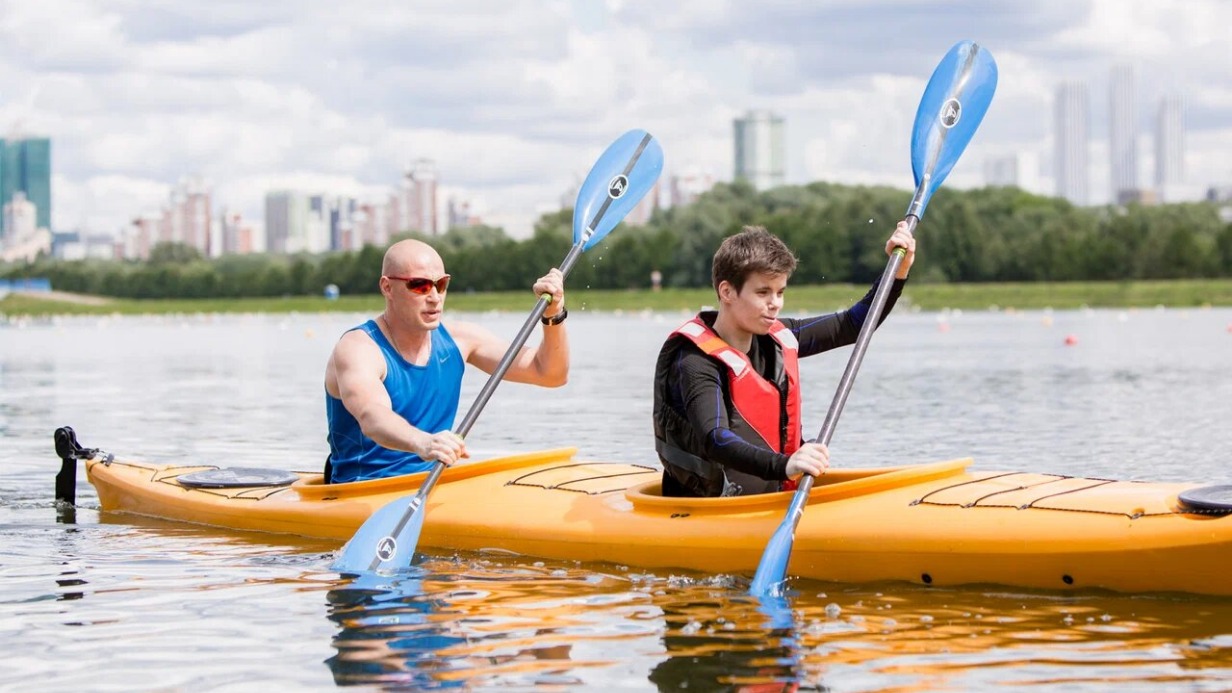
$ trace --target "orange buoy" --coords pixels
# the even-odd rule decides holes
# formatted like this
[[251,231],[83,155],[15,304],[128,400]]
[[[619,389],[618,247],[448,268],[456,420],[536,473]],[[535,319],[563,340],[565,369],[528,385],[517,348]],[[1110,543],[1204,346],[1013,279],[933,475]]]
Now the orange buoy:
[[1078,342],[1078,338],[1074,334],[1070,334],[1066,336],[1064,341],[1065,345],[1070,346],[1076,345]]

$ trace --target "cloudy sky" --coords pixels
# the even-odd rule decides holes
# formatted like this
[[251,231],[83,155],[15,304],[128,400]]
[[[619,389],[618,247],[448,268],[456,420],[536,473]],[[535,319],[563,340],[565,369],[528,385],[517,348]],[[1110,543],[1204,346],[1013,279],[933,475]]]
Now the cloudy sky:
[[266,190],[285,187],[381,199],[408,163],[423,156],[436,161],[444,194],[468,199],[487,221],[524,236],[535,216],[583,176],[605,145],[628,128],[643,127],[659,137],[666,155],[665,176],[696,169],[730,180],[732,119],[752,108],[775,110],[786,118],[790,183],[820,180],[913,187],[908,150],[915,109],[932,68],[954,42],[972,38],[990,50],[1000,66],[1000,87],[981,129],[946,185],[981,185],[985,159],[1014,151],[1035,154],[1040,164],[1039,192],[1052,193],[1052,104],[1055,87],[1064,80],[1084,80],[1091,90],[1091,191],[1096,202],[1107,201],[1107,90],[1110,67],[1125,63],[1136,67],[1143,185],[1152,181],[1152,126],[1159,96],[1177,92],[1186,100],[1187,177],[1195,194],[1232,179],[1232,3],[1224,0],[749,0],[507,0],[499,3],[470,0],[211,0],[0,0],[0,134],[44,135],[53,138],[53,224],[60,230],[115,231],[138,213],[158,210],[179,178],[199,174],[212,184],[215,202],[259,222]]

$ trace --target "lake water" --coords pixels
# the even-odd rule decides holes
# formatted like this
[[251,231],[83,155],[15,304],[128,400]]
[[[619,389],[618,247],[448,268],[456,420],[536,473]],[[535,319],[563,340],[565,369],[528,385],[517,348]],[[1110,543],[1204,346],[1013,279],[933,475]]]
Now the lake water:
[[[143,460],[315,469],[325,457],[322,370],[332,343],[359,315],[100,317],[0,323],[0,644],[0,687],[12,690],[317,690],[335,687],[694,690],[872,690],[1022,688],[1071,691],[1232,690],[1232,601],[1191,596],[1032,592],[993,587],[941,589],[898,584],[847,585],[795,580],[788,602],[773,609],[744,597],[748,576],[650,572],[624,565],[561,563],[504,555],[432,554],[390,594],[347,583],[328,569],[337,545],[99,513],[95,492],[80,474],[75,518],[55,509],[53,430],[71,424],[84,445]],[[1232,310],[925,313],[896,312],[874,339],[830,447],[838,466],[874,466],[973,456],[976,469],[1018,469],[1115,478],[1232,483]],[[573,351],[571,382],[559,391],[503,384],[468,437],[473,457],[575,444],[584,458],[653,464],[649,383],[658,346],[683,315],[589,313],[577,305],[568,323]],[[806,435],[816,435],[849,352],[805,360]],[[499,334],[516,333],[523,315],[477,315]],[[484,379],[471,373],[462,402],[472,402]]]

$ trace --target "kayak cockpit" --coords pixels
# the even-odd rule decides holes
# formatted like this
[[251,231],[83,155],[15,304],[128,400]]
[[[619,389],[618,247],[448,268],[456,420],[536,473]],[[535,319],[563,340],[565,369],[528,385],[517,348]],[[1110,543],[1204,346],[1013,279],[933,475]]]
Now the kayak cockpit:
[[[970,457],[954,460],[924,464],[878,468],[831,469],[817,480],[809,495],[809,504],[839,500],[894,489],[962,474],[974,462]],[[786,506],[790,502],[793,491],[745,496],[709,498],[662,497],[661,478],[630,486],[624,496],[636,507],[689,507],[697,511],[711,510],[726,513]]]
[[[302,498],[312,500],[361,498],[388,493],[414,493],[427,477],[429,472],[420,473],[370,480],[326,484],[322,475],[318,474],[303,478],[293,484],[293,488]],[[477,462],[461,463],[448,468],[442,474],[440,483],[444,484],[487,474],[556,462],[564,462],[572,459],[578,450],[575,446],[493,458]]]

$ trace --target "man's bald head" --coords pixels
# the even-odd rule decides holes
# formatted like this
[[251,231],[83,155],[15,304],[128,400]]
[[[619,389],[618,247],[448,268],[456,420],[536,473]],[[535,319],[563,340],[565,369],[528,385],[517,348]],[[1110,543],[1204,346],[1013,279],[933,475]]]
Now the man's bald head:
[[428,266],[443,266],[443,262],[436,250],[424,242],[412,239],[407,239],[398,242],[389,247],[384,256],[382,267],[382,274],[386,276],[397,275],[404,275],[413,268]]

